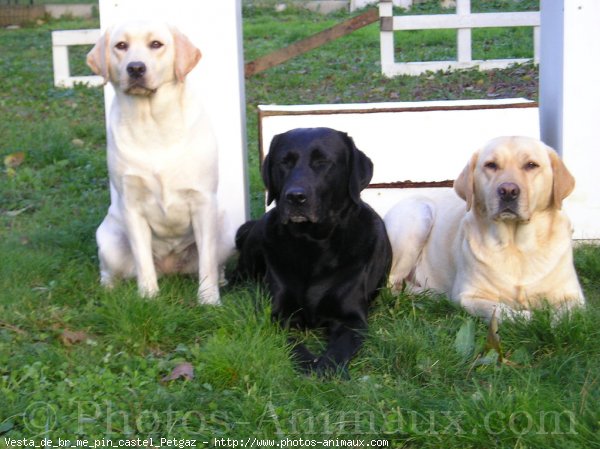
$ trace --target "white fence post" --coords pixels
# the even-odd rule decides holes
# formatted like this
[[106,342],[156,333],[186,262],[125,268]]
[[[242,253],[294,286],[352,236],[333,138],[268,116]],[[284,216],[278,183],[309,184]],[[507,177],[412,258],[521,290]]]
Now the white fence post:
[[394,53],[395,49],[394,41],[393,20],[393,5],[392,0],[381,0],[379,4],[380,26],[380,50],[382,70],[385,74],[388,70],[392,70],[395,63],[395,57]]
[[[472,36],[471,29],[466,27],[457,29],[457,61],[460,63],[470,63],[472,60]],[[471,14],[471,7],[470,0],[457,0],[456,5],[456,14],[459,16],[467,16]]]
[[576,189],[565,203],[565,207],[574,224],[575,239],[600,239],[600,178],[596,172],[600,164],[600,70],[600,26],[600,2],[596,0],[541,0],[541,20],[540,103],[541,136],[544,141],[555,148],[563,158],[576,179]]

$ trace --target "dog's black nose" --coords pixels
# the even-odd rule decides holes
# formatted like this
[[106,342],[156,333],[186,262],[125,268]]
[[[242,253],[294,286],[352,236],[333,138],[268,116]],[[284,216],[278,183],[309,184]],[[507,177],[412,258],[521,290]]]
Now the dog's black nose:
[[514,183],[510,182],[504,182],[498,187],[497,192],[501,200],[508,202],[509,201],[514,201],[519,197],[520,193],[520,189],[518,185]]
[[130,62],[127,66],[127,72],[131,78],[138,79],[145,75],[146,69],[146,65],[142,62],[134,61],[136,62]]
[[285,197],[288,202],[294,205],[300,205],[306,202],[307,199],[305,191],[301,188],[290,188],[286,193]]

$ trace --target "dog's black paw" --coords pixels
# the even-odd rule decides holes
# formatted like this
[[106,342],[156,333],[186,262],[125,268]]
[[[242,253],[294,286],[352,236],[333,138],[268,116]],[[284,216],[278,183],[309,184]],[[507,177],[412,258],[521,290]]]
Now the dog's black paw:
[[294,338],[288,339],[288,343],[292,345],[292,358],[294,363],[300,372],[307,375],[313,372],[316,366],[318,358],[301,343],[298,343]]
[[333,360],[327,357],[322,356],[315,360],[315,364],[313,370],[319,378],[325,379],[329,379],[336,378],[343,380],[350,380],[350,376],[347,363],[338,364]]
[[317,357],[301,343],[298,343],[295,339],[291,338],[287,341],[292,345],[292,359],[298,370],[303,374],[308,376],[315,375],[321,379],[332,379],[337,378],[343,380],[350,380],[350,377],[347,362],[341,363],[337,363],[332,359],[325,356]]

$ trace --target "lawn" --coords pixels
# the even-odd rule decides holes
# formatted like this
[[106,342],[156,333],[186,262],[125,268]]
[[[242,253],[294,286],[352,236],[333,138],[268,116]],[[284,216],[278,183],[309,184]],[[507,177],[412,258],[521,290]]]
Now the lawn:
[[[280,447],[309,445],[318,440],[401,448],[600,448],[600,345],[600,249],[592,246],[579,247],[575,254],[577,269],[589,302],[588,309],[556,321],[542,310],[529,322],[503,323],[499,331],[506,364],[484,355],[487,327],[437,296],[382,293],[372,308],[368,341],[350,366],[351,380],[305,378],[294,371],[286,344],[288,334],[271,323],[269,302],[257,284],[223,289],[223,307],[196,306],[196,279],[182,276],[162,279],[160,297],[151,301],[138,298],[134,282],[125,282],[109,293],[99,287],[94,233],[108,206],[102,93],[100,89],[56,89],[52,84],[50,30],[98,27],[94,21],[61,20],[14,30],[0,29],[0,117],[0,157],[14,156],[13,166],[0,166],[0,447],[25,447],[24,437],[41,444],[45,437],[56,447],[88,440],[88,445],[133,444],[153,437],[153,446],[179,447],[196,439],[196,447],[259,445],[253,438],[280,441]],[[258,173],[256,104],[326,103],[512,97],[537,98],[537,68],[531,64],[485,73],[474,70],[387,79],[379,74],[377,28],[375,24],[249,79],[246,88],[253,216],[260,214],[262,191]],[[340,21],[341,15],[325,17],[291,9],[279,16],[259,8],[244,9],[245,52],[248,61]],[[482,37],[486,51],[528,51],[528,35],[507,33]],[[439,59],[448,51],[433,32],[412,44],[416,56]],[[299,335],[315,348],[323,344],[316,331]],[[86,71],[82,62],[86,48],[75,53],[76,70]],[[189,377],[168,380],[177,368]]]

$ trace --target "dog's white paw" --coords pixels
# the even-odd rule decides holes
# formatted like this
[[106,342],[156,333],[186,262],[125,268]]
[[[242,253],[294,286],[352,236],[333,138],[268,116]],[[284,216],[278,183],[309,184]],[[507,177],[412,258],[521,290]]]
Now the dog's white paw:
[[198,303],[204,305],[221,305],[220,296],[218,287],[215,286],[211,287],[200,287],[198,294]]
[[115,285],[115,281],[113,276],[109,273],[104,271],[101,271],[100,276],[100,283],[102,287],[108,290],[109,290],[113,289]]
[[158,295],[159,289],[157,282],[148,282],[146,283],[138,283],[138,292],[141,297],[148,298],[153,298]]

